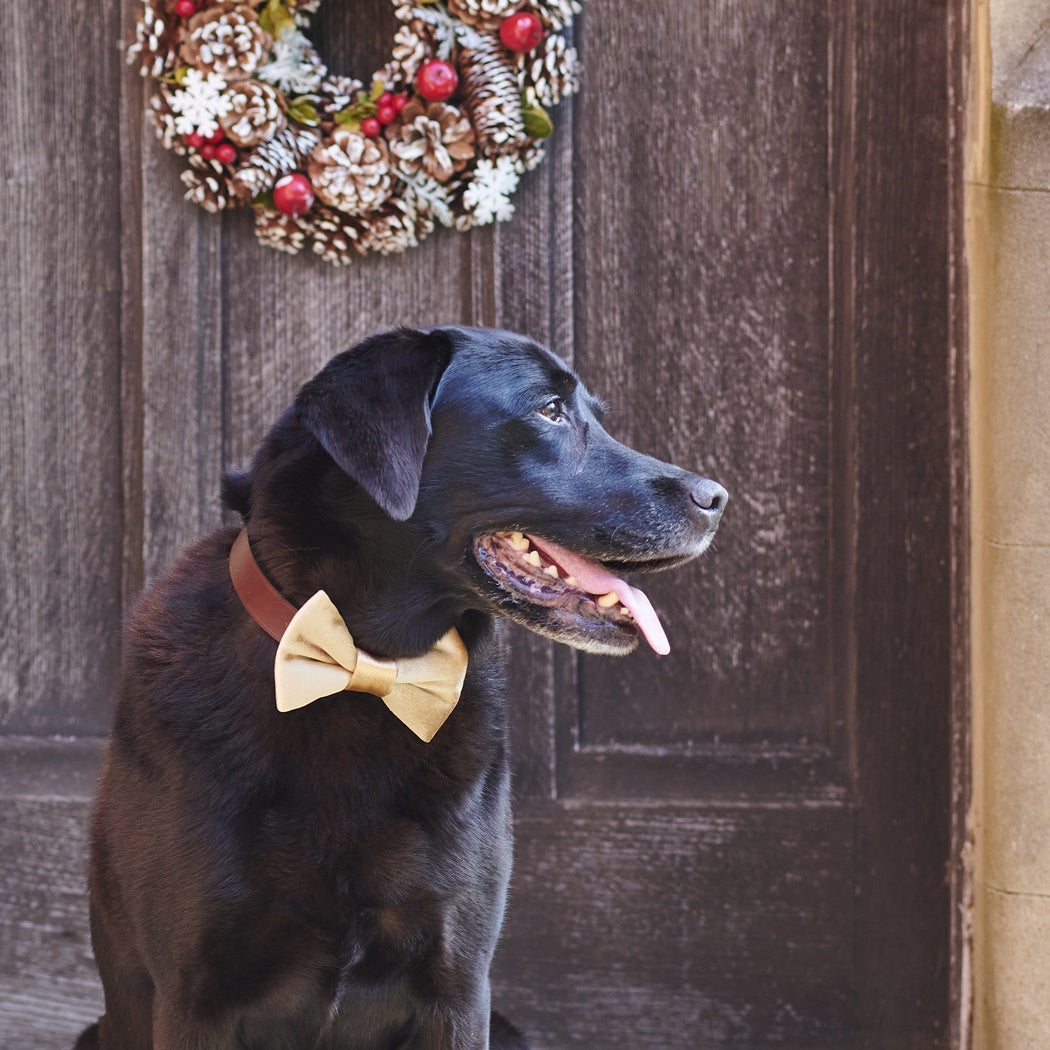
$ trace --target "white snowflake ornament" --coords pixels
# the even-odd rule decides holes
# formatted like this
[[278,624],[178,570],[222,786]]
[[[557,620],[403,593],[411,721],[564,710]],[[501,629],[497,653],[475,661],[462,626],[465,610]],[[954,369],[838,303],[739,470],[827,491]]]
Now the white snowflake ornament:
[[501,156],[494,161],[486,159],[479,160],[472,179],[464,193],[463,204],[471,213],[476,224],[483,225],[496,221],[505,221],[513,215],[514,205],[509,198],[517,188],[520,176],[515,160],[509,156]]
[[172,92],[170,98],[170,107],[176,115],[175,128],[177,133],[184,136],[196,132],[205,137],[212,135],[219,129],[219,119],[230,113],[231,103],[224,93],[227,87],[226,79],[215,73],[205,73],[190,67],[185,73],[180,88]]

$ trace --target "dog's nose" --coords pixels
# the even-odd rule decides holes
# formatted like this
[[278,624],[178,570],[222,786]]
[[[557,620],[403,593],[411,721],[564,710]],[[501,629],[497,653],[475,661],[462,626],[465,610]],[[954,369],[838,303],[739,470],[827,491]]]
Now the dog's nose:
[[728,499],[728,494],[725,488],[716,482],[706,478],[699,478],[690,489],[690,499],[708,521],[710,527],[717,525]]

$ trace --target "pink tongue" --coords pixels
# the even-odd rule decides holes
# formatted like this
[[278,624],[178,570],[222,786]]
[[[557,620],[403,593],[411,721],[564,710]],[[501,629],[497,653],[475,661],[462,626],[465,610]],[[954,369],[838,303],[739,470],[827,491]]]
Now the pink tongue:
[[670,653],[670,646],[657,614],[647,596],[641,591],[615,576],[605,568],[546,539],[542,539],[529,534],[528,538],[534,546],[554,561],[565,574],[573,576],[582,589],[597,597],[610,592],[615,593],[622,604],[630,611],[643,635],[654,651],[662,655]]

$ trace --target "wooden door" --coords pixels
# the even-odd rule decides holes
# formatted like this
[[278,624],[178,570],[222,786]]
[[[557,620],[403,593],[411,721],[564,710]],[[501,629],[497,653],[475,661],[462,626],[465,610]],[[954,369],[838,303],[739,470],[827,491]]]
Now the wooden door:
[[573,116],[572,253],[556,276],[574,287],[574,363],[611,403],[610,428],[637,447],[718,477],[732,494],[716,547],[701,563],[653,582],[649,592],[667,620],[673,654],[639,653],[621,661],[548,650],[517,635],[518,851],[510,917],[498,967],[501,998],[546,1047],[839,1050],[944,1047],[949,1039],[949,737],[952,587],[949,296],[947,8],[938,4],[666,3],[594,3],[580,38],[588,80]]
[[[9,151],[6,184],[18,193],[18,251],[6,256],[5,330],[19,335],[4,363],[4,643],[0,673],[0,1045],[62,1048],[98,1004],[85,938],[83,832],[97,739],[106,731],[122,606],[186,543],[221,520],[217,483],[223,469],[241,465],[293,390],[331,354],[379,325],[454,321],[517,328],[553,345],[612,406],[608,427],[623,440],[723,481],[732,497],[714,550],[698,564],[646,585],[671,634],[672,656],[585,657],[509,627],[518,853],[510,910],[496,966],[496,1001],[545,1050],[573,1047],[643,1050],[932,1050],[949,1044],[952,703],[959,689],[963,533],[957,519],[960,486],[957,273],[958,94],[964,0],[917,4],[912,0],[591,0],[576,32],[586,71],[582,95],[557,109],[548,161],[523,181],[513,222],[463,236],[442,231],[405,257],[371,258],[344,271],[256,246],[248,215],[209,216],[181,200],[180,167],[142,123],[143,86],[111,47],[134,15],[130,1],[104,0],[71,20],[64,0],[13,9],[0,52],[17,150]],[[379,66],[395,29],[388,0],[325,0],[313,36],[334,69],[358,72]],[[57,162],[63,189],[41,179]]]

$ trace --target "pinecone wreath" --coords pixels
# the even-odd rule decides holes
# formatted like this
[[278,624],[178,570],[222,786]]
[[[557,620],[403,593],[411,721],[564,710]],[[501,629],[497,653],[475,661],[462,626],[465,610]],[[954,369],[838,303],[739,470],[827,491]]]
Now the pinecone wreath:
[[392,0],[399,24],[388,63],[365,82],[329,72],[305,34],[321,0],[143,0],[129,57],[155,85],[147,113],[165,147],[188,159],[182,177],[188,199],[213,212],[244,205],[253,208],[259,242],[293,255],[305,249],[338,266],[370,253],[390,254],[415,246],[438,225],[464,230],[510,217],[519,177],[543,159],[543,140],[554,130],[546,109],[578,89],[578,59],[567,32],[582,0]]

